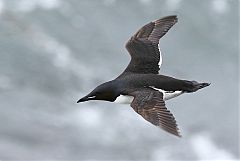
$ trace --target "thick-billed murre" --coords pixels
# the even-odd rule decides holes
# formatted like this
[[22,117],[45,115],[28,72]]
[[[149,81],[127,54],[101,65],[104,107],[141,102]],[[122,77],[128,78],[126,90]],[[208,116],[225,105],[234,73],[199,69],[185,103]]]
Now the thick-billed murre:
[[92,100],[101,100],[113,102],[118,102],[131,103],[131,107],[146,120],[152,123],[152,124],[160,127],[166,131],[177,136],[181,136],[174,117],[172,113],[165,107],[165,101],[185,93],[191,93],[210,85],[210,83],[199,83],[195,81],[182,80],[171,77],[158,74],[162,61],[161,52],[159,46],[159,39],[165,35],[168,31],[177,21],[177,15],[172,15],[154,21],[147,24],[138,30],[130,39],[126,44],[126,47],[131,57],[131,60],[124,72],[115,79],[102,84],[97,87],[90,93],[77,101],[77,103]]

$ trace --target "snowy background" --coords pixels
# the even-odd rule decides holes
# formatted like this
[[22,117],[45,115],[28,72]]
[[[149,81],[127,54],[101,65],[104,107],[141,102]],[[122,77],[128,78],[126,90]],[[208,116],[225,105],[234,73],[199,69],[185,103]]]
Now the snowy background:
[[[103,160],[122,160],[126,161],[137,160],[149,160],[153,161],[166,160],[239,160],[239,106],[238,102],[239,76],[239,0],[233,0],[123,0],[0,0],[0,144],[0,160]],[[180,128],[183,138],[178,138],[166,133],[147,122],[134,112],[130,106],[97,101],[79,104],[75,102],[101,83],[114,78],[124,70],[130,58],[123,45],[135,31],[145,24],[158,18],[177,13],[179,21],[161,41],[161,48],[163,55],[163,61],[161,73],[183,79],[211,82],[211,86],[192,94],[186,94],[167,102],[167,106],[175,116]]]

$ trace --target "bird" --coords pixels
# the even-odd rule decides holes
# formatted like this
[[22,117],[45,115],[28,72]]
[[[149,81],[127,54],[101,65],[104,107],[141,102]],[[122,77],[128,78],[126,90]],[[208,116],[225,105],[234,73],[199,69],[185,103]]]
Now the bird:
[[196,81],[192,81],[180,79],[160,74],[159,72],[162,62],[162,55],[160,50],[159,41],[170,29],[178,20],[177,15],[170,15],[150,22],[139,29],[127,42],[125,46],[131,57],[131,59],[125,70],[116,78],[98,86],[91,92],[77,101],[77,103],[93,100],[97,100],[113,102],[130,104],[134,111],[143,117],[147,121],[156,126],[159,127],[167,132],[176,136],[181,137],[180,131],[173,115],[166,107],[166,101],[185,93],[191,93],[210,85],[210,83],[200,83]]

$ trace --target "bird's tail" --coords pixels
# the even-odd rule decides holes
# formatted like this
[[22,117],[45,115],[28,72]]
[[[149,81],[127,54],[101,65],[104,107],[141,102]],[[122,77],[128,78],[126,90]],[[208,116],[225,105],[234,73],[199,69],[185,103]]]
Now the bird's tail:
[[206,87],[210,85],[210,83],[199,83],[195,81],[192,81],[194,87],[193,88],[194,91],[196,91],[202,88]]
[[210,83],[199,83],[195,81],[191,81],[191,88],[189,88],[188,92],[194,92],[202,88],[206,87],[210,85]]

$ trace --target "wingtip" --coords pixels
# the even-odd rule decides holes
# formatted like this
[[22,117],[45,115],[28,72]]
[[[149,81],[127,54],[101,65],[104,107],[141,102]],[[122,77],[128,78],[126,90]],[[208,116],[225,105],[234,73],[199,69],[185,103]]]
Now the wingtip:
[[167,131],[169,133],[175,136],[175,137],[182,138],[182,136],[178,128],[177,131],[173,132]]
[[177,15],[172,15],[168,17],[175,19],[176,23],[178,20],[178,19]]
[[177,126],[177,131],[176,136],[180,138],[182,138],[182,136],[178,127]]
[[177,15],[171,15],[168,17],[172,17],[177,18]]
[[171,15],[167,16],[162,18],[169,18],[178,19],[177,15]]
[[182,136],[179,132],[176,136],[180,138],[182,138]]
[[166,21],[170,20],[174,20],[174,24],[178,22],[178,18],[177,15],[170,15],[163,17],[155,20],[151,22],[155,22],[155,23],[159,21],[165,21],[166,19]]

